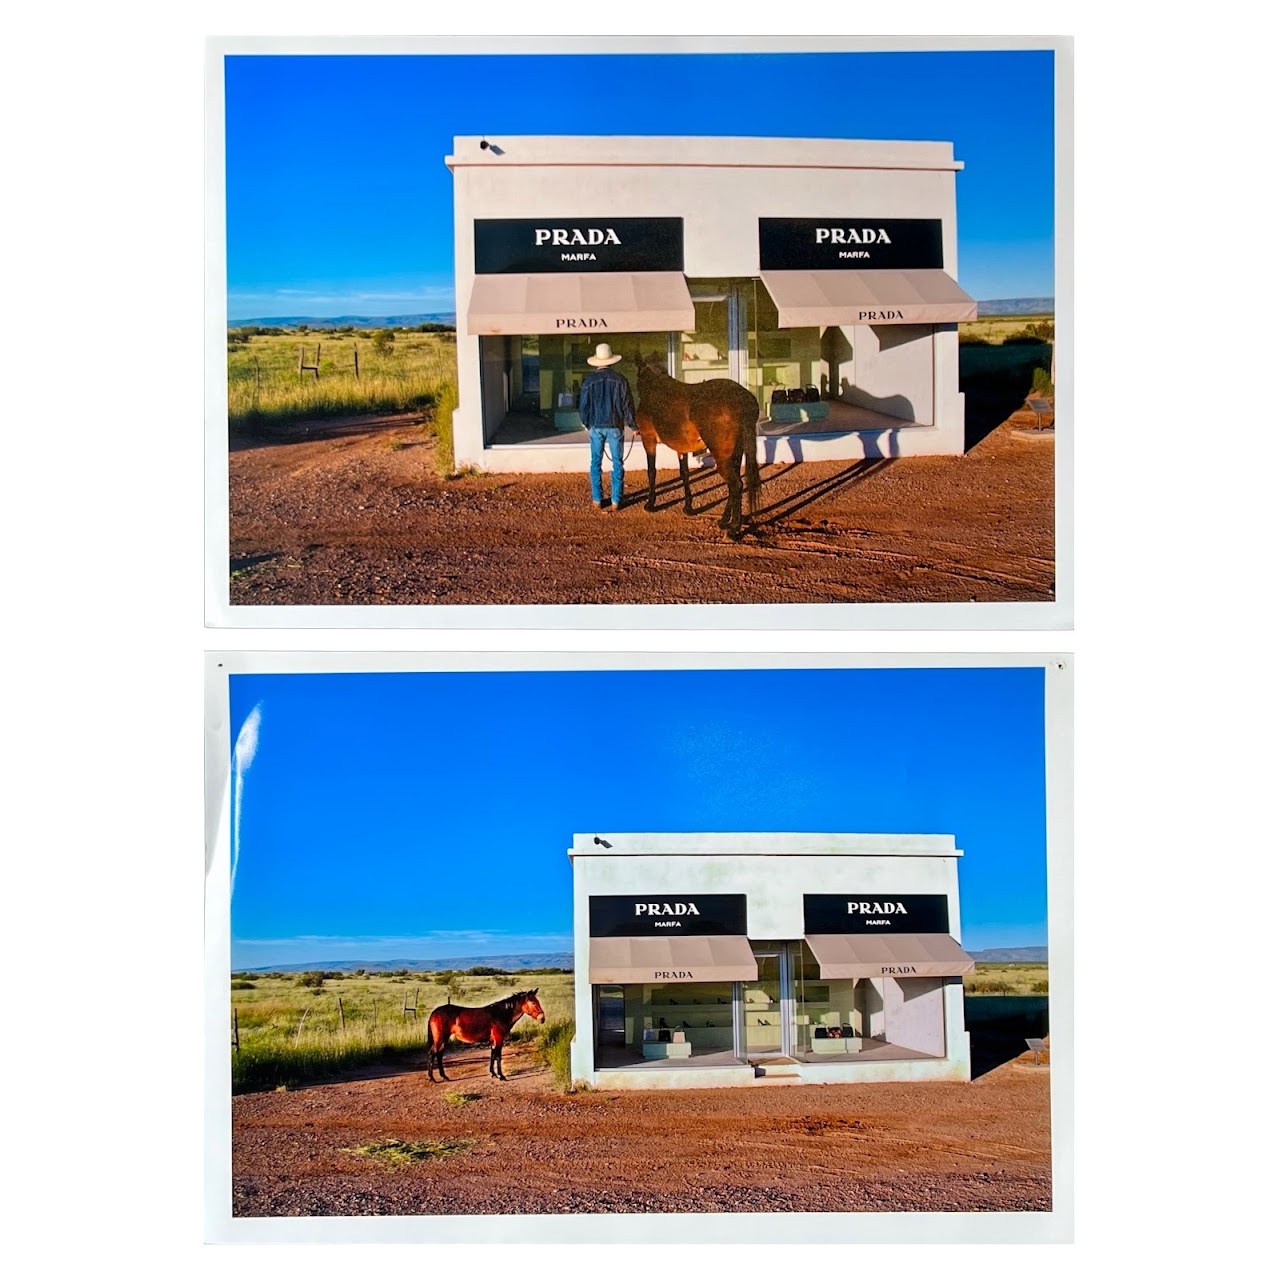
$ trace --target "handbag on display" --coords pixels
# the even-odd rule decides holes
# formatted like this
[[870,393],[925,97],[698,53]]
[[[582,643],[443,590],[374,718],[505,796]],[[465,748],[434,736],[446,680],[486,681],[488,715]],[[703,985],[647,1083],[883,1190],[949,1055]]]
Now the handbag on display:
[[819,392],[817,387],[811,384],[804,387],[803,396],[804,402],[809,403],[815,403],[819,401]]

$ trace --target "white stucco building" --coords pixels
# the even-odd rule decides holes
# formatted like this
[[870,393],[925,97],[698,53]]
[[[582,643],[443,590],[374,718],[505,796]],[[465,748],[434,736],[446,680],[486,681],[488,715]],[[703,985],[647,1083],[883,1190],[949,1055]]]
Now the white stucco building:
[[[682,382],[730,377],[755,393],[760,406],[758,454],[762,462],[963,453],[965,412],[958,384],[957,322],[976,317],[976,303],[957,285],[956,162],[951,143],[767,138],[458,137],[446,162],[453,173],[459,405],[453,422],[456,462],[496,471],[585,471],[589,451],[575,411],[576,392],[596,343],[606,339],[624,358],[619,368],[635,386],[635,354],[659,355]],[[663,447],[659,465],[674,466],[677,458]]]
[[615,1089],[746,1085],[773,1075],[809,1082],[968,1080],[971,1066],[961,979],[975,964],[961,947],[957,862],[962,855],[948,835],[590,833],[573,836],[576,1036],[572,1048],[573,1078]]

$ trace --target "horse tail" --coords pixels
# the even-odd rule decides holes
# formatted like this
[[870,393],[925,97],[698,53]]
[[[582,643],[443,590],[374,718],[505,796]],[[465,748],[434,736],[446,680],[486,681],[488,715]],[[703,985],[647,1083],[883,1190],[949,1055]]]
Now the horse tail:
[[746,506],[748,514],[754,515],[757,510],[760,487],[761,483],[758,458],[757,441],[758,408],[752,395],[749,418],[744,421],[742,430],[746,475]]

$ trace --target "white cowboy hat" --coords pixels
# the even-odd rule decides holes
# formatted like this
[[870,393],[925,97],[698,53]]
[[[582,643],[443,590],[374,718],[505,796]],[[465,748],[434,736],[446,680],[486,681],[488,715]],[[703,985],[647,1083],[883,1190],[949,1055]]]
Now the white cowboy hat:
[[623,356],[613,354],[609,343],[601,343],[596,346],[595,356],[588,356],[586,362],[590,365],[596,367],[605,367],[619,362]]

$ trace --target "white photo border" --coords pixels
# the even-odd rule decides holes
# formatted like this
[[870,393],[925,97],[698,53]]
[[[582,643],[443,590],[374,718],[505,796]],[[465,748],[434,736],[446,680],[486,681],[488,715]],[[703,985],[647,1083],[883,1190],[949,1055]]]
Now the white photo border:
[[[400,1243],[484,1241],[494,1243],[646,1243],[658,1236],[666,1244],[822,1243],[1066,1243],[1073,1240],[1075,1149],[1073,867],[1073,656],[1066,654],[889,654],[571,653],[434,654],[391,652],[248,652],[206,652],[205,1001],[205,1231],[209,1243]],[[739,1214],[521,1215],[342,1217],[232,1217],[230,1013],[230,676],[249,674],[516,672],[616,670],[619,665],[648,671],[1030,667],[1044,670],[1045,798],[1053,1067],[1050,1085],[1053,1208],[1048,1212]]]
[[[1074,516],[1073,39],[1065,36],[831,36],[784,37],[456,36],[218,37],[206,43],[205,471],[206,625],[213,627],[289,628],[562,629],[602,630],[637,629],[955,630],[1070,630],[1074,624]],[[432,56],[516,53],[970,52],[1000,50],[1050,50],[1055,53],[1054,262],[1056,384],[1054,517],[1055,599],[1036,602],[907,603],[492,605],[233,605],[230,601],[229,461],[227,446],[226,335],[227,322],[224,92],[223,61],[228,55],[389,54]]]

